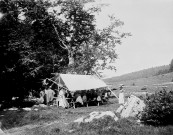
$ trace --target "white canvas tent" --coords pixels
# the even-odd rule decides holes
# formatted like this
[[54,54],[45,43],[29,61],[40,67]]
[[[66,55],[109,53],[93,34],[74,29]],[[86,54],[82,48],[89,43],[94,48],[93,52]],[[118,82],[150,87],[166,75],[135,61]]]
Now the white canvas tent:
[[92,75],[84,75],[68,74],[57,74],[55,78],[56,83],[67,88],[69,91],[73,91],[74,93],[74,91],[83,90],[87,90],[101,88],[106,88],[107,86],[105,82],[100,79],[96,76]]

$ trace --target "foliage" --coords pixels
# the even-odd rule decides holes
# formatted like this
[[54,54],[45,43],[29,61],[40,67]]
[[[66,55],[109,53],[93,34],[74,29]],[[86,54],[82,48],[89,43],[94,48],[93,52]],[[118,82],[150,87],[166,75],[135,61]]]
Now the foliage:
[[156,92],[156,93],[152,95],[147,97],[146,102],[146,107],[143,112],[141,120],[144,121],[145,124],[158,125],[172,125],[173,123],[173,118],[172,120],[173,112],[173,93],[172,91],[168,92],[165,90],[161,90],[163,91]]
[[164,74],[169,73],[169,69],[161,69],[163,70],[159,70],[157,74],[156,72],[156,75],[160,75]]
[[157,75],[166,74],[166,73],[173,72],[173,59],[172,59],[169,65],[169,68],[162,69],[158,71],[159,72],[155,74]]
[[[56,45],[56,48],[52,46],[56,42],[50,27],[48,27],[51,19],[45,19],[49,16],[42,2],[40,1],[37,3],[32,0],[28,1],[20,1],[16,0],[12,1],[5,0],[1,2],[1,10],[4,15],[0,23],[1,32],[0,36],[1,36],[0,40],[1,44],[1,58],[3,62],[0,71],[0,76],[1,76],[0,80],[4,88],[8,90],[3,93],[4,98],[9,98],[9,99],[13,96],[18,96],[23,99],[28,93],[28,91],[32,89],[36,89],[41,86],[41,79],[49,75],[52,69],[52,55],[51,53],[53,49],[55,53],[61,48]],[[21,15],[23,15],[23,19],[20,18]]]
[[46,78],[52,77],[52,73],[56,72],[61,73],[74,72],[80,74],[90,74],[94,70],[107,68],[114,69],[116,68],[112,66],[107,66],[107,62],[112,62],[116,59],[117,55],[115,51],[116,44],[121,44],[121,39],[129,35],[129,33],[122,33],[114,29],[124,24],[121,21],[112,16],[110,17],[111,25],[101,30],[96,29],[94,12],[98,12],[100,8],[93,8],[85,9],[85,4],[93,1],[87,0],[80,1],[78,0],[60,0],[55,2],[40,0],[0,0],[0,11],[3,15],[0,21],[0,58],[1,62],[0,73],[0,81],[6,90],[1,100],[7,98],[11,99],[13,96],[22,98],[26,97],[31,90],[38,90],[41,86],[41,81]]

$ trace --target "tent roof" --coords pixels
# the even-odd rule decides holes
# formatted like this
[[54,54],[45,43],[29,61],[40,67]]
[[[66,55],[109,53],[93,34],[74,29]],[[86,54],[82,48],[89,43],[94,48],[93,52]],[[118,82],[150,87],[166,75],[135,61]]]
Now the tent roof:
[[67,87],[69,91],[85,90],[94,89],[98,88],[107,87],[106,83],[100,79],[96,76],[92,75],[84,75],[68,74],[59,74],[59,79],[56,79],[57,82]]

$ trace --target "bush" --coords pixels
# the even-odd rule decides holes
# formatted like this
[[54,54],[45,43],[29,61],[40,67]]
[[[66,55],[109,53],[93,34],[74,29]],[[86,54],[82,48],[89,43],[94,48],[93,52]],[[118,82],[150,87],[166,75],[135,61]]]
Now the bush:
[[166,90],[162,90],[162,91],[157,92],[154,94],[150,96],[148,96],[145,102],[146,102],[146,106],[142,114],[141,121],[142,121],[146,124],[155,125],[155,126],[164,125],[173,125],[173,95],[173,91],[167,92]]

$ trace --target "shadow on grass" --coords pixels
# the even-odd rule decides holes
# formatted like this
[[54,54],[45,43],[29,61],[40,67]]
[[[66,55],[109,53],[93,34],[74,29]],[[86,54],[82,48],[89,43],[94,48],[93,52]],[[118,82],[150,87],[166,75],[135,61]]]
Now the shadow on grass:
[[30,112],[22,110],[13,111],[9,111],[1,112],[2,115],[3,113],[3,117],[0,118],[0,120],[2,124],[2,129],[8,129],[16,127],[18,127],[29,124],[32,124],[44,122],[44,123],[49,121],[53,121],[59,119],[60,115],[62,115],[57,112],[57,111],[50,108],[41,108],[37,111],[28,111]]

